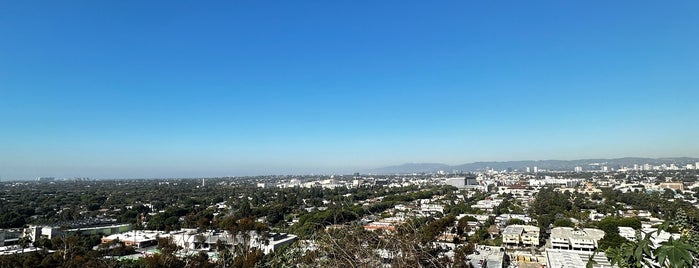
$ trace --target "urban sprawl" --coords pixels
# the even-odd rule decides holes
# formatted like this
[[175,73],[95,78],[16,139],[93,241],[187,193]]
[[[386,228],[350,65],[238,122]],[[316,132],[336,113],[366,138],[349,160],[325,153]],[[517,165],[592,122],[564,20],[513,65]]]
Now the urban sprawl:
[[101,180],[85,178],[58,179],[45,177],[30,181],[1,181],[0,189],[0,267],[479,267],[696,267],[699,256],[699,162],[619,166],[593,163],[568,170],[547,170],[535,166],[502,170],[487,169],[474,172],[446,171],[405,174],[298,175],[207,178]]

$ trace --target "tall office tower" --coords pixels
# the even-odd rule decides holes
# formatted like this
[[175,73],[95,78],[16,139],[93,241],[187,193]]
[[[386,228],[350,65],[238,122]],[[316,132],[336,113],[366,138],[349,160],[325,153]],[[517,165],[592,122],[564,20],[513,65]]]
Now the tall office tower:
[[538,167],[536,166],[533,167],[533,172],[536,173],[538,172]]

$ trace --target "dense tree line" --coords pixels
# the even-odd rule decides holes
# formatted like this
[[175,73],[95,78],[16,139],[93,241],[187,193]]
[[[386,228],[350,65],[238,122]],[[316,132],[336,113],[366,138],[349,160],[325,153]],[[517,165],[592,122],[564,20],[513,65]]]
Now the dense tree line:
[[[375,214],[397,205],[448,193],[456,190],[452,187],[420,188],[416,186],[390,188],[370,185],[366,187],[325,189],[321,188],[257,188],[254,180],[211,179],[206,181],[206,186],[202,186],[199,180],[175,179],[171,180],[125,180],[58,182],[52,183],[38,182],[0,183],[0,190],[3,194],[0,218],[1,227],[21,228],[31,224],[45,224],[57,226],[67,226],[73,222],[96,218],[114,218],[119,223],[131,223],[137,228],[167,231],[183,228],[216,229],[241,233],[245,230],[253,230],[263,233],[273,231],[290,231],[305,236],[312,236],[329,224],[340,223],[348,224],[366,215]],[[51,240],[41,239],[34,244],[44,249],[34,253],[22,254],[0,257],[0,267],[114,267],[117,259],[104,257],[131,254],[134,249],[119,243],[99,246],[99,237],[86,237],[70,236]],[[137,261],[119,261],[120,267],[210,267],[211,262],[204,254],[175,258],[173,254],[178,248],[168,241],[159,241],[160,253]],[[267,256],[243,243],[243,247],[230,248],[220,245],[213,249],[219,252],[219,262],[212,264],[221,267],[250,267],[262,265],[272,260],[275,256]],[[300,223],[289,228],[287,224],[293,217],[299,217]],[[323,207],[328,209],[311,211],[306,210],[315,207]]]

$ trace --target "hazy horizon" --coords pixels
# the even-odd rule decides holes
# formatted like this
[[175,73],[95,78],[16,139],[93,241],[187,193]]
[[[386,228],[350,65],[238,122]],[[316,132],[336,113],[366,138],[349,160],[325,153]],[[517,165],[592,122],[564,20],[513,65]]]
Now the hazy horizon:
[[699,22],[697,1],[642,3],[636,1],[526,2],[502,3],[450,1],[431,3],[417,1],[287,2],[129,2],[55,2],[13,1],[0,4],[0,129],[0,177],[4,179],[43,177],[187,177],[261,174],[341,172],[420,162],[452,164],[525,159],[561,159],[696,156],[699,151]]
[[[196,170],[179,170],[175,169],[165,173],[160,172],[147,175],[147,171],[137,170],[123,171],[130,169],[116,170],[111,173],[101,174],[88,171],[84,173],[67,172],[58,170],[45,171],[45,172],[11,176],[6,176],[6,174],[0,174],[0,180],[4,181],[17,180],[33,180],[40,177],[54,177],[58,179],[84,178],[97,179],[155,179],[178,178],[207,178],[230,177],[264,176],[287,175],[347,175],[357,173],[366,174],[371,173],[372,170],[391,167],[414,164],[441,164],[453,166],[483,162],[509,162],[532,161],[568,161],[598,159],[646,158],[651,159],[680,158],[692,158],[699,159],[699,157],[689,156],[673,156],[655,157],[633,156],[606,158],[594,157],[575,159],[530,159],[508,160],[482,160],[466,162],[451,163],[431,161],[433,162],[411,162],[397,163],[380,166],[373,166],[352,168],[344,167],[340,167],[336,169],[328,169],[324,170],[300,167],[284,168],[272,167],[255,170],[242,171],[230,170],[222,171],[218,169]],[[118,176],[108,175],[110,174],[122,174]],[[101,168],[99,172],[104,172]]]

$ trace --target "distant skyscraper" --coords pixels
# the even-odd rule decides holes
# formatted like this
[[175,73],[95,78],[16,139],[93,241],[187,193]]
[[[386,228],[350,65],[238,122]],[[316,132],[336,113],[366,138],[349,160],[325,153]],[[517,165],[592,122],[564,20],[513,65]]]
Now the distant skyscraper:
[[533,172],[536,173],[538,172],[538,167],[536,166],[533,167]]
[[530,167],[526,167],[526,172],[529,173],[530,171]]
[[582,172],[582,167],[578,166],[577,166],[574,168],[575,172]]
[[699,162],[696,162],[695,165],[695,169],[699,169]]

